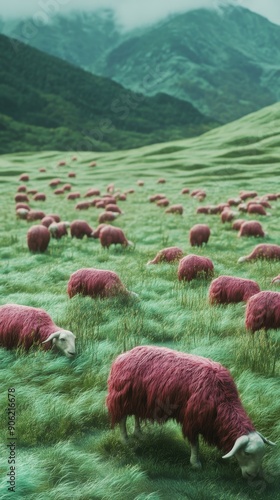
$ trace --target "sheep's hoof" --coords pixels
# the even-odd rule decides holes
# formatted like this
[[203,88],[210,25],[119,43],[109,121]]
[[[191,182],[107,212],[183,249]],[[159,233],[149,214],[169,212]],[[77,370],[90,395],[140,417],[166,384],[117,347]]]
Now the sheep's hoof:
[[192,463],[191,461],[191,465],[193,469],[198,470],[202,469],[202,465],[200,461],[197,461]]

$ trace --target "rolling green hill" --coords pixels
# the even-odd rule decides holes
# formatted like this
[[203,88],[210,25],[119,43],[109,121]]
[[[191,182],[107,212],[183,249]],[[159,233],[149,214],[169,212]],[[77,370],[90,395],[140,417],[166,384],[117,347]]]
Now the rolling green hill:
[[162,92],[190,102],[204,114],[224,123],[236,119],[280,100],[280,28],[261,16],[242,7],[227,7],[218,9],[199,9],[169,17],[158,23],[124,33],[109,10],[85,13],[74,13],[67,16],[54,16],[49,22],[38,29],[31,19],[2,23],[1,31],[49,53],[61,57],[94,73],[108,77],[135,91],[150,95]]
[[48,149],[105,150],[128,148],[170,139],[176,139],[199,134],[216,125],[215,121],[204,116],[188,103],[164,94],[149,97],[124,89],[121,85],[102,77],[95,76],[70,64],[21,43],[14,51],[14,42],[1,34],[0,43],[0,152],[24,151]]

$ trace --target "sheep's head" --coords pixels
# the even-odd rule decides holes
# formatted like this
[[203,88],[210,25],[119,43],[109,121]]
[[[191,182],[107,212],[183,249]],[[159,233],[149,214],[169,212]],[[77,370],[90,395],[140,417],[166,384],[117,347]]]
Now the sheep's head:
[[243,435],[238,438],[235,443],[231,451],[222,457],[225,458],[229,458],[235,456],[240,466],[243,478],[256,478],[257,476],[262,474],[262,460],[265,452],[265,448],[264,443],[271,445],[273,445],[276,443],[273,443],[257,432],[252,432],[247,435]]
[[52,341],[52,345],[62,352],[65,356],[69,358],[73,358],[76,352],[75,349],[75,340],[76,336],[71,332],[66,330],[62,330],[53,333],[44,341],[41,343],[46,343],[50,341]]

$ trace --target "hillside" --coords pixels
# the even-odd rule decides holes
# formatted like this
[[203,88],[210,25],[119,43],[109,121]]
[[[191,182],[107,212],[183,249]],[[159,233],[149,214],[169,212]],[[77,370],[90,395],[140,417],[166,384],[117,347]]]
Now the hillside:
[[217,123],[201,114],[190,104],[162,93],[150,98],[125,89],[119,84],[102,77],[98,77],[70,64],[23,44],[19,45],[16,50],[8,37],[0,35],[0,152],[6,152],[44,149],[109,150],[135,147],[155,142],[191,136],[203,133]]
[[112,13],[108,10],[85,14],[81,13],[67,16],[54,16],[49,23],[35,30],[34,36],[27,38],[26,31],[27,21],[2,22],[2,31],[36,47],[63,58],[94,73],[108,77],[135,91],[150,95],[162,92],[190,102],[204,114],[224,123],[233,120],[278,101],[280,96],[280,26],[274,25],[266,19],[242,7],[229,7],[218,10],[197,9],[180,15],[174,15],[154,25],[124,33],[118,25]]

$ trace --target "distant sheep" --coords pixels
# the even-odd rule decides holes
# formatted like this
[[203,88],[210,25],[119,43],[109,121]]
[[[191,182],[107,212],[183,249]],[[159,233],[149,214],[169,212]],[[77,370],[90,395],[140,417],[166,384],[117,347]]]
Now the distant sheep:
[[75,209],[78,210],[86,210],[90,208],[91,204],[88,202],[80,202],[76,204]]
[[138,180],[137,183],[138,186],[140,187],[144,186],[144,181],[140,180]]
[[106,205],[104,201],[102,200],[95,202],[94,204],[97,209],[101,208],[104,209],[105,209]]
[[164,178],[159,178],[157,181],[158,184],[161,184],[166,183],[166,179]]
[[211,233],[210,228],[205,224],[195,224],[190,230],[189,235],[189,239],[191,246],[199,246],[199,247],[203,245],[203,243],[207,244],[208,241]]
[[241,191],[240,194],[240,198],[243,200],[245,200],[249,198],[255,198],[257,196],[257,192],[255,191]]
[[41,224],[46,227],[48,228],[51,224],[55,222],[54,218],[50,216],[46,216],[41,219]]
[[62,160],[58,162],[57,166],[66,166],[67,164],[68,163],[64,160]]
[[31,252],[38,252],[42,253],[46,251],[48,247],[50,239],[50,234],[49,229],[42,225],[36,225],[31,227],[30,227],[27,233],[27,243],[28,247]]
[[234,219],[235,215],[235,213],[229,209],[227,208],[226,208],[221,212],[220,216],[222,224],[223,223],[230,222]]
[[94,161],[93,161],[89,164],[90,167],[94,167],[98,164]]
[[29,181],[29,175],[24,173],[25,174],[21,174],[19,178],[19,180],[25,182]]
[[169,201],[167,198],[165,198],[158,200],[156,203],[156,205],[160,207],[164,207],[168,206],[170,202]]
[[272,244],[258,244],[249,255],[245,256],[239,258],[238,261],[239,262],[249,261],[259,259],[273,259],[280,260],[280,246]]
[[250,203],[247,207],[247,212],[250,214],[267,215],[267,213],[264,207],[260,204],[255,203],[255,204]]
[[27,191],[27,187],[25,185],[21,185],[17,188],[17,192],[26,192]]
[[127,198],[125,193],[121,193],[117,195],[117,198],[122,201],[125,201]]
[[114,220],[118,217],[119,214],[115,212],[105,211],[99,215],[98,220],[99,224],[106,222],[110,222]]
[[28,198],[27,194],[21,193],[19,193],[15,195],[14,200],[16,202],[29,202],[29,198]]
[[163,194],[159,193],[160,194],[156,194],[149,197],[149,201],[152,202],[158,201],[159,200],[164,199],[167,197]]
[[96,299],[98,297],[103,298],[115,296],[121,294],[128,294],[130,293],[123,284],[118,276],[115,272],[107,270],[103,270],[92,268],[82,268],[73,273],[69,279],[67,291],[70,298],[78,294],[85,296],[89,296]]
[[260,237],[264,237],[265,235],[261,224],[257,221],[245,221],[241,226],[238,235],[240,237],[247,236]]
[[110,203],[106,205],[105,209],[106,211],[115,212],[119,214],[123,214],[123,212],[118,205]]
[[185,187],[185,189],[184,187],[181,191],[181,194],[189,194],[190,193],[190,189]]
[[210,207],[208,206],[201,206],[196,209],[196,214],[209,214],[210,212]]
[[19,202],[20,203],[16,203],[16,210],[22,208],[26,209],[26,210],[30,211],[30,208],[28,204]]
[[27,192],[28,195],[33,195],[37,194],[38,191],[35,189],[29,189]]
[[69,172],[68,175],[69,178],[73,178],[76,177],[76,173],[74,172]]
[[46,168],[42,168],[44,167],[40,168],[39,167],[39,172],[46,172]]
[[62,188],[57,188],[59,189],[55,189],[53,193],[55,194],[53,195],[63,195],[64,193],[64,189]]
[[67,183],[62,186],[63,191],[71,191],[72,188],[71,184]]
[[57,349],[70,359],[75,355],[75,336],[72,332],[63,329],[57,326],[45,310],[38,308],[14,304],[7,304],[0,307],[0,345],[8,349],[20,347],[29,350],[33,345],[42,344],[45,350],[53,348]]
[[100,190],[95,188],[91,188],[86,192],[85,197],[98,196],[100,195]]
[[195,255],[193,254],[189,254],[181,259],[179,263],[178,270],[178,280],[190,281],[197,278],[203,277],[207,277],[207,278],[212,276],[214,272],[214,266],[212,262],[209,258]]
[[92,235],[94,239],[99,238],[101,230],[108,225],[104,223],[101,224],[99,224],[97,228],[95,230],[94,229]]
[[57,223],[61,221],[61,219],[59,215],[57,214],[56,214],[50,213],[52,214],[47,214],[48,216],[53,218],[56,223],[57,221]]
[[60,239],[64,236],[66,236],[68,235],[68,231],[67,230],[69,226],[69,223],[67,222],[60,222],[58,223],[54,222],[48,228],[52,237],[56,239]]
[[40,220],[44,218],[46,216],[45,212],[39,210],[35,210],[31,209],[28,214],[27,216],[27,220],[30,221]]
[[241,202],[241,198],[237,197],[238,198],[232,198],[228,199],[227,203],[228,203],[229,206],[238,206]]
[[45,201],[46,199],[46,195],[43,193],[37,193],[33,196],[33,200],[36,201]]
[[245,219],[237,219],[233,222],[232,227],[232,229],[238,231],[239,231],[243,223],[246,222]]
[[245,323],[246,329],[250,330],[253,333],[258,330],[263,329],[267,330],[270,329],[276,329],[280,328],[280,293],[271,291],[263,291],[251,297],[247,303],[246,311],[245,316]]
[[147,263],[148,265],[152,264],[156,264],[164,262],[168,262],[168,263],[180,260],[183,256],[184,254],[181,248],[174,246],[175,247],[171,247],[165,248],[161,250],[156,254],[155,258]]
[[115,196],[112,196],[106,195],[102,197],[102,201],[104,201],[105,205],[111,204],[116,205],[117,203]]
[[81,239],[85,236],[89,237],[93,237],[93,230],[85,220],[74,220],[70,225],[70,231],[71,237],[76,237],[77,239]]
[[52,187],[57,187],[57,185],[61,183],[61,180],[59,178],[55,178],[57,179],[54,179],[49,182],[49,186]]
[[209,288],[209,292],[208,295],[210,304],[221,304],[236,303],[244,301],[246,302],[249,298],[255,294],[260,292],[259,285],[255,281],[247,279],[236,277],[222,275],[212,281]]
[[67,200],[74,200],[78,198],[80,198],[80,196],[81,196],[79,192],[72,192],[67,195]]
[[275,201],[279,198],[279,194],[271,193],[269,194],[264,195],[265,198],[269,201]]
[[115,227],[108,225],[106,225],[100,230],[99,235],[100,242],[103,248],[109,248],[113,243],[114,245],[119,244],[125,247],[129,245],[133,245],[132,243],[128,241],[123,232],[121,228]]
[[115,190],[115,186],[114,183],[110,183],[108,184],[106,189],[107,193],[109,193],[113,194]]
[[175,205],[171,205],[167,210],[166,208],[165,213],[169,213],[182,215],[184,210],[183,205],[179,204],[173,204]]
[[243,203],[242,203],[238,205],[238,209],[239,211],[244,213],[247,212],[247,204]]
[[27,218],[27,217],[29,210],[28,210],[24,208],[18,208],[16,211],[16,215],[18,219],[21,219],[26,220]]
[[235,456],[240,466],[244,478],[262,477],[262,460],[264,453],[264,443],[271,445],[274,444],[256,431],[241,403],[235,383],[229,371],[220,364],[210,359],[173,350],[165,347],[149,346],[139,346],[118,356],[112,364],[108,380],[108,392],[106,403],[113,427],[119,423],[123,443],[128,441],[126,422],[127,416],[134,416],[135,420],[134,435],[141,436],[140,421],[148,421],[163,423],[170,419],[176,420],[182,427],[183,436],[188,439],[191,449],[190,464],[197,469],[201,468],[198,445],[199,433],[207,444],[216,446],[225,453],[225,459]]

